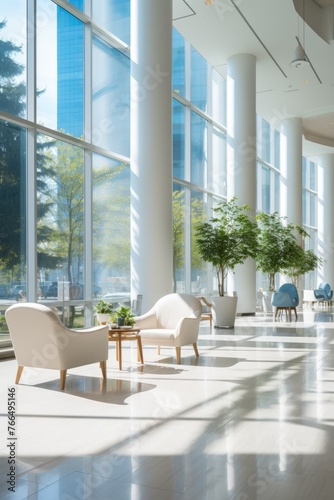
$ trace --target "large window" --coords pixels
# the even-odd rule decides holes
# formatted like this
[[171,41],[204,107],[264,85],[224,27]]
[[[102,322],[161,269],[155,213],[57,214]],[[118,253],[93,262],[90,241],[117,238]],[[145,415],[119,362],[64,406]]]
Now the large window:
[[[87,1],[75,0],[70,2],[77,10],[59,6],[50,0],[36,0],[35,11],[24,1],[8,2],[0,0],[2,18],[0,22],[0,90],[0,195],[1,217],[0,240],[0,299],[4,308],[0,310],[1,330],[7,330],[2,314],[11,302],[19,300],[39,300],[57,308],[68,326],[82,326],[93,322],[93,300],[115,291],[129,298],[130,268],[129,156],[130,144],[130,67],[128,49],[120,40],[129,41],[129,1],[100,2],[91,22],[83,14],[84,8],[89,12]],[[21,126],[24,119],[27,127]],[[4,111],[7,118],[1,116]]]

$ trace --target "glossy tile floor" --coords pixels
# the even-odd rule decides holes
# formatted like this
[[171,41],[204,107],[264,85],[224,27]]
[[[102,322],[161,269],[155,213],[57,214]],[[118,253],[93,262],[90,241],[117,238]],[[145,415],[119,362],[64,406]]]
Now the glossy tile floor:
[[[304,309],[297,322],[273,321],[272,316],[238,317],[235,330],[209,329],[208,322],[201,323],[199,342],[200,357],[196,360],[191,346],[182,349],[182,364],[177,366],[173,350],[163,349],[158,357],[155,348],[144,347],[145,366],[137,364],[135,342],[123,345],[123,372],[119,371],[115,356],[115,345],[110,345],[107,384],[101,384],[99,366],[92,365],[68,371],[65,392],[59,391],[58,372],[25,368],[19,386],[13,386],[16,370],[16,360],[0,361],[1,392],[0,499],[68,500],[72,499],[125,500],[284,500],[334,500],[334,315],[332,311]],[[8,438],[8,391],[15,387],[16,413],[16,492],[8,491],[7,476],[10,472]]]

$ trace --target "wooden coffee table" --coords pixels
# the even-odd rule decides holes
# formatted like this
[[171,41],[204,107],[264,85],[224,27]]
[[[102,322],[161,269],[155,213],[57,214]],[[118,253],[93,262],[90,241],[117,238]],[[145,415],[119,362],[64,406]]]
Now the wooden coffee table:
[[109,341],[113,341],[116,342],[116,359],[119,363],[119,369],[122,370],[122,349],[121,349],[123,341],[130,341],[137,340],[137,358],[138,362],[144,363],[141,339],[140,334],[139,336],[140,329],[136,328],[124,328],[120,327],[118,328],[109,328]]

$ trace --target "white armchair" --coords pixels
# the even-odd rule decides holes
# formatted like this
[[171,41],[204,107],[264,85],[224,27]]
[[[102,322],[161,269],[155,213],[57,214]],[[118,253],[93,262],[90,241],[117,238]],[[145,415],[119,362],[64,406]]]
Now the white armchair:
[[66,375],[68,369],[93,363],[99,362],[103,377],[106,378],[106,362],[108,358],[108,325],[82,329],[69,329],[62,324],[55,311],[44,305],[26,302],[12,305],[6,311],[5,315],[18,366],[15,383],[18,384],[24,367],[33,367],[60,370],[60,387],[62,391],[65,387]]
[[176,350],[177,363],[181,364],[181,346],[192,344],[196,356],[199,356],[197,345],[198,336],[202,310],[201,302],[194,296],[186,294],[173,293],[160,298],[150,311],[143,315],[135,318],[136,322],[136,327],[140,328],[140,336],[143,345],[154,345],[158,346],[158,353],[160,353],[160,346],[174,346]]

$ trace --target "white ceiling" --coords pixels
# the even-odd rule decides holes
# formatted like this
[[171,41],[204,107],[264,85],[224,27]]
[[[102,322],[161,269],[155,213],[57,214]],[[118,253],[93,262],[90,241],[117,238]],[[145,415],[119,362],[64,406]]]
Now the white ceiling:
[[[282,120],[291,117],[302,117],[304,137],[303,144],[303,155],[314,158],[323,153],[334,153],[334,41],[328,43],[311,29],[297,14],[294,3],[300,12],[317,24],[318,33],[325,27],[327,39],[333,40],[334,24],[334,0],[304,0],[276,0],[213,0],[213,5],[209,6],[205,4],[205,0],[173,0],[173,10],[174,26],[222,75],[226,76],[227,61],[230,56],[241,53],[248,53],[256,56],[256,80],[257,96],[256,100],[257,112],[278,129]],[[312,65],[300,68],[290,66],[297,44],[296,35],[301,42]]]

